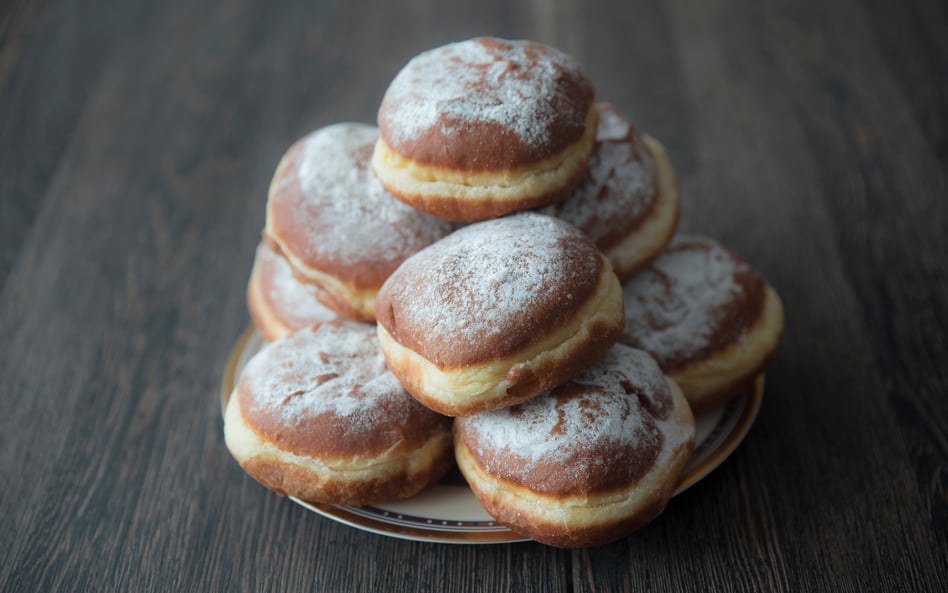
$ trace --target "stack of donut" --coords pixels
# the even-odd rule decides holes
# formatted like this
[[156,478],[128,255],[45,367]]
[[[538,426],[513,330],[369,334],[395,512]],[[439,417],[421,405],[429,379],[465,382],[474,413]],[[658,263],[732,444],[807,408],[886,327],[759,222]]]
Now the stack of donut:
[[593,546],[620,539],[655,518],[665,507],[694,448],[694,410],[713,407],[740,395],[775,353],[784,317],[777,294],[747,261],[712,239],[675,235],[680,211],[675,173],[660,142],[643,133],[613,106],[595,101],[593,87],[574,60],[557,50],[534,42],[478,38],[427,51],[412,59],[393,80],[380,105],[377,128],[346,122],[315,131],[292,146],[280,162],[269,190],[266,223],[248,287],[248,306],[266,345],[245,367],[225,411],[225,441],[246,472],[272,490],[314,502],[367,504],[411,496],[438,481],[455,462],[486,511],[516,532],[553,546]]

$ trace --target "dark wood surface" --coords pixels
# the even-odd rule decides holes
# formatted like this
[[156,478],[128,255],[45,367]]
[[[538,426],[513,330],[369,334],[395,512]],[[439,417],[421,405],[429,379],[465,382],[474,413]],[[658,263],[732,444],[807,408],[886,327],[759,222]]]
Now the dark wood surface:
[[[3,4],[0,21],[0,591],[945,591],[948,580],[948,7],[939,1],[839,0],[526,2],[334,2],[15,0]],[[243,291],[263,220],[267,183],[281,154],[294,140],[318,126],[345,120],[372,121],[385,86],[408,58],[425,49],[478,34],[531,38],[558,46],[583,62],[601,98],[613,102],[667,145],[683,187],[682,229],[714,235],[746,254],[782,294],[787,312],[785,340],[770,369],[764,406],[746,441],[722,467],[673,502],[659,520],[621,543],[567,552],[532,543],[462,546],[409,542],[365,533],[317,516],[266,491],[244,475],[224,447],[217,394],[226,358],[248,322]]]

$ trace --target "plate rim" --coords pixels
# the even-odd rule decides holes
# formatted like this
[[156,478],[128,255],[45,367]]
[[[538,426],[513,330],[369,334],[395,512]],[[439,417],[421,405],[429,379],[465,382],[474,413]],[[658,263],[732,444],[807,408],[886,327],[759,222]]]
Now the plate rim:
[[673,496],[680,494],[694,485],[712,472],[728,458],[744,440],[754,423],[762,405],[765,385],[765,375],[762,371],[754,379],[751,387],[747,394],[724,404],[724,406],[732,405],[742,399],[744,400],[740,415],[734,423],[732,428],[714,450],[686,475],[681,476]]
[[[357,513],[352,506],[307,502],[291,496],[289,499],[304,508],[348,526],[380,535],[411,541],[457,544],[493,544],[533,541],[518,534],[501,524],[490,522],[493,528],[481,530],[456,530],[427,528],[425,523],[400,525],[377,517],[377,512],[365,513]],[[389,512],[378,509],[384,516]],[[392,513],[401,518],[405,515]]]
[[[411,518],[401,525],[378,518],[374,512],[358,512],[358,507],[305,501],[289,495],[289,500],[306,509],[345,525],[376,534],[403,540],[439,543],[462,544],[495,544],[531,541],[499,523],[487,522],[489,529],[470,531],[430,528],[425,526],[437,520],[429,520],[416,526],[411,524],[415,518]],[[707,457],[680,478],[673,495],[677,496],[710,474],[728,458],[744,440],[754,423],[762,405],[765,381],[765,373],[760,373],[753,380],[751,389],[746,395],[726,403],[722,407],[733,406],[742,399],[743,404],[738,417],[731,426],[730,430]],[[256,328],[250,323],[239,335],[228,357],[222,376],[219,398],[222,416],[236,383],[235,378],[238,364],[248,344],[257,334]],[[378,509],[384,517],[389,511]],[[727,419],[726,409],[721,419]],[[708,436],[704,442],[708,442],[714,437]],[[396,513],[401,520],[405,515]]]

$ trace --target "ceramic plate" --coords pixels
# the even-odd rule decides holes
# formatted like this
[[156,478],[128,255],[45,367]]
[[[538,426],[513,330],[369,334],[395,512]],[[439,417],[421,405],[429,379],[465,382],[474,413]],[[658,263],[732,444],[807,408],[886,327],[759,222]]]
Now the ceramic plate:
[[[386,536],[410,540],[449,543],[507,543],[528,540],[495,522],[480,505],[456,468],[435,486],[410,499],[372,506],[353,506],[312,503],[289,497],[296,503],[312,511],[347,525]],[[748,393],[722,406],[696,415],[696,446],[694,456],[683,472],[675,493],[679,494],[709,474],[733,452],[744,438],[757,416],[763,398],[764,378],[762,374]],[[258,333],[251,326],[239,338],[230,356],[221,384],[221,404],[225,405],[244,365],[264,344]]]

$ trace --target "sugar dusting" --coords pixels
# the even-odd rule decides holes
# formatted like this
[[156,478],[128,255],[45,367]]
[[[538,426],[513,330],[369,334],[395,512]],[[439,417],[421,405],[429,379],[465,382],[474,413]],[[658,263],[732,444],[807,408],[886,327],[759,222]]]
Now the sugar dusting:
[[294,275],[288,262],[264,242],[258,246],[256,254],[258,265],[262,266],[263,277],[268,279],[270,289],[265,293],[277,315],[297,328],[320,321],[324,321],[338,318],[337,314],[320,303],[315,296],[315,288],[299,281]]
[[585,257],[582,270],[597,270],[599,254],[592,246],[584,251],[577,250],[576,240],[589,243],[577,229],[557,219],[535,213],[525,213],[467,226],[408,259],[382,288],[383,292],[390,291],[396,304],[393,310],[396,325],[406,322],[408,326],[431,328],[424,335],[416,336],[423,352],[428,340],[453,344],[458,348],[473,348],[486,337],[496,335],[518,325],[517,320],[529,314],[538,299],[572,298],[571,294],[557,296],[565,287],[588,281],[574,266],[564,265],[565,257]]
[[[374,326],[350,321],[324,323],[300,330],[283,339],[267,345],[249,361],[240,378],[241,387],[252,394],[253,408],[279,420],[288,427],[296,426],[307,418],[329,413],[348,420],[352,432],[366,433],[382,422],[408,420],[414,402],[387,368],[378,343]],[[380,417],[392,413],[400,414],[400,418]]]
[[622,340],[626,344],[648,351],[660,360],[681,359],[708,346],[718,321],[718,310],[741,295],[743,289],[735,280],[735,275],[746,271],[750,265],[737,259],[720,244],[712,240],[694,237],[677,236],[665,252],[624,286],[624,299],[626,310],[626,325]]
[[378,128],[357,123],[340,123],[323,128],[306,136],[298,167],[299,192],[277,193],[278,198],[299,199],[293,208],[298,224],[313,231],[306,234],[305,244],[292,246],[303,258],[317,260],[328,257],[347,265],[357,265],[362,262],[399,262],[409,255],[447,234],[452,228],[451,224],[416,210],[399,201],[386,191],[372,173],[369,164],[372,148],[378,138]]
[[[616,464],[624,461],[601,455],[603,451],[630,450],[641,451],[654,447],[673,448],[689,437],[689,428],[674,423],[668,415],[656,415],[653,410],[664,408],[671,395],[663,374],[653,359],[645,352],[618,344],[596,365],[566,384],[571,394],[567,397],[556,397],[562,387],[516,406],[483,413],[459,420],[466,432],[476,435],[474,453],[487,465],[486,470],[503,472],[515,468],[516,473],[507,476],[518,481],[527,479],[539,464],[554,465],[564,474],[582,480],[603,464]],[[503,460],[504,470],[491,466],[494,459]],[[578,448],[594,454],[574,455]]]
[[655,185],[656,177],[654,161],[628,120],[610,108],[600,108],[595,148],[590,158],[588,171],[583,181],[566,199],[540,211],[567,221],[584,231],[597,243],[614,232],[625,229],[634,224],[647,213],[655,199]]
[[488,40],[474,39],[443,46],[416,56],[395,77],[385,95],[380,116],[385,118],[386,128],[392,137],[387,139],[396,143],[414,139],[421,133],[437,125],[445,136],[456,134],[472,123],[485,122],[499,125],[515,134],[527,145],[540,146],[550,141],[550,124],[563,117],[565,100],[560,84],[564,71],[577,78],[582,78],[579,66],[572,58],[556,49],[524,41]]

